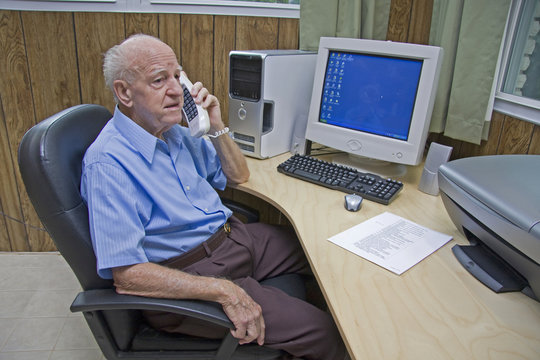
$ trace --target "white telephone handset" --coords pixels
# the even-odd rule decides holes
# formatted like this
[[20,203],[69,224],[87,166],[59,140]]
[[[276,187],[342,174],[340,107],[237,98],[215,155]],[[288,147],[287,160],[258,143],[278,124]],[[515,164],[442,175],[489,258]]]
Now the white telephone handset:
[[191,135],[195,137],[201,137],[209,131],[210,127],[209,117],[208,112],[195,102],[190,93],[190,91],[193,85],[187,77],[182,72],[179,79],[183,89],[184,99],[184,103],[182,111],[188,125]]

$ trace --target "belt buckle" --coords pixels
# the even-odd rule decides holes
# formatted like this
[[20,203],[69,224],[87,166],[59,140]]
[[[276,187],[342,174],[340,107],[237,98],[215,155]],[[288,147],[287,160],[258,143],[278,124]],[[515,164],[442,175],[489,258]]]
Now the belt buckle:
[[229,234],[231,233],[231,227],[229,222],[226,222],[223,226],[224,231]]

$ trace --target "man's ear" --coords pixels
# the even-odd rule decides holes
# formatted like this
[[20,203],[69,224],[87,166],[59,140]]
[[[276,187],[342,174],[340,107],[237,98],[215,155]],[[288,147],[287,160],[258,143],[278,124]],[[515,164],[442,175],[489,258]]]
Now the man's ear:
[[120,103],[127,107],[131,107],[132,103],[132,93],[127,82],[123,80],[115,80],[113,84],[113,87],[116,95]]

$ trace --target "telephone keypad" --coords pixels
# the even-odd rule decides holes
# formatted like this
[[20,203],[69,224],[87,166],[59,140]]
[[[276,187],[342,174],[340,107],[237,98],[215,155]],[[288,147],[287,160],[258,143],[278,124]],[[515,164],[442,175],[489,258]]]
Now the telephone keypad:
[[195,102],[190,93],[188,89],[184,86],[183,88],[184,98],[184,106],[183,108],[188,121],[192,121],[198,114],[198,113]]

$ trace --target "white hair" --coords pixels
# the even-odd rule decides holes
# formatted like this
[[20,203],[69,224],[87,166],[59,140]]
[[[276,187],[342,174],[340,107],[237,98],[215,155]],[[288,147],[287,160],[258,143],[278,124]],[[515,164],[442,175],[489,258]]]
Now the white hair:
[[136,68],[133,67],[134,55],[133,48],[123,45],[129,41],[139,39],[153,39],[162,42],[158,38],[144,34],[136,34],[127,38],[121,43],[110,48],[104,55],[103,72],[106,86],[112,91],[114,98],[117,104],[119,101],[114,90],[114,81],[119,80],[123,80],[131,84],[136,79],[137,73]]

